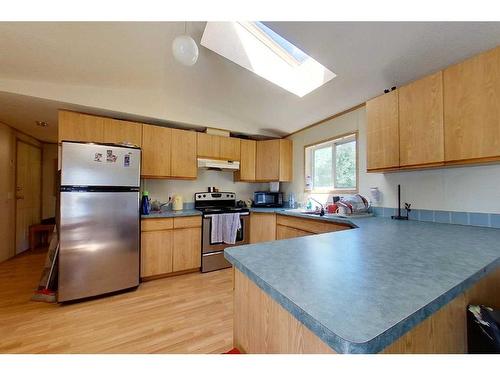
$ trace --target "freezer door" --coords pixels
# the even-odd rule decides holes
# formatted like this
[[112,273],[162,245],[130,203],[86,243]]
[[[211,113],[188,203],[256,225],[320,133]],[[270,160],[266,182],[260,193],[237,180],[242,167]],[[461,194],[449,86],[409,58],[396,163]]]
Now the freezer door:
[[139,192],[61,192],[61,226],[59,264],[59,287],[58,298],[60,302],[88,297],[137,286],[139,282],[140,231],[139,220]]
[[140,175],[141,153],[140,149],[104,145],[88,143],[84,143],[62,142],[61,159],[62,163],[61,180],[61,185],[66,186],[114,186],[137,187],[140,185]]

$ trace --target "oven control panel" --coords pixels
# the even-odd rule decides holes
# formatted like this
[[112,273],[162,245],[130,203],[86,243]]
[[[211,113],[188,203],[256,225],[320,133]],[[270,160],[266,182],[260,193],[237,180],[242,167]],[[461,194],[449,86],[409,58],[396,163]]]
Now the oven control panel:
[[198,192],[200,193],[195,193],[195,201],[207,201],[228,200],[235,200],[236,195],[234,194],[236,193],[228,192],[215,192],[217,193],[209,192]]

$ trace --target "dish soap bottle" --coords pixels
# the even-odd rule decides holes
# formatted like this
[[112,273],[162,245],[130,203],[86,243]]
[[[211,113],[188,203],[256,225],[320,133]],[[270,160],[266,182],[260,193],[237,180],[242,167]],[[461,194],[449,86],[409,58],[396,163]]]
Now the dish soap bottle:
[[141,214],[144,215],[150,215],[151,205],[148,191],[144,191],[143,194],[141,204]]

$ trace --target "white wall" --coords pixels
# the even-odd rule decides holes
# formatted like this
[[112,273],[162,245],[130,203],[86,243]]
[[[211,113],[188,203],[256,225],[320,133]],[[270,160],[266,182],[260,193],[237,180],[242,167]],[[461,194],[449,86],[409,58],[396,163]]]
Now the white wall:
[[162,202],[166,202],[170,193],[182,195],[185,203],[194,201],[194,193],[199,192],[206,191],[209,186],[218,188],[221,191],[226,191],[235,192],[238,200],[245,200],[249,198],[253,198],[253,192],[260,190],[268,190],[269,184],[241,182],[233,182],[233,172],[227,171],[223,172],[219,171],[198,170],[198,178],[195,180],[170,180],[154,179],[142,180],[142,190],[148,190],[152,200],[156,199]]
[[42,150],[42,219],[53,217],[55,217],[56,197],[55,193],[56,175],[57,170],[58,148],[57,144],[52,144],[44,143]]
[[359,134],[359,193],[370,198],[369,187],[378,187],[382,194],[381,200],[373,205],[388,207],[397,207],[397,185],[401,183],[402,195],[402,201],[411,203],[413,208],[420,209],[493,213],[500,213],[500,165],[476,166],[381,174],[366,173],[366,112],[364,107],[312,128],[295,134],[290,137],[294,142],[294,181],[283,185],[283,192],[294,192],[299,200],[304,200],[304,146],[328,138],[358,130]]

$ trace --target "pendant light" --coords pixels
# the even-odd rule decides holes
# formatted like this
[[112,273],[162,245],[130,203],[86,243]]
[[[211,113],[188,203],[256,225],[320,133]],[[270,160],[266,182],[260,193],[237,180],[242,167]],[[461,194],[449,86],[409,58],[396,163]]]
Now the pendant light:
[[197,61],[199,54],[198,46],[192,37],[187,34],[187,21],[185,23],[184,35],[177,36],[173,41],[172,46],[172,51],[175,59],[182,64],[188,66],[193,66]]

